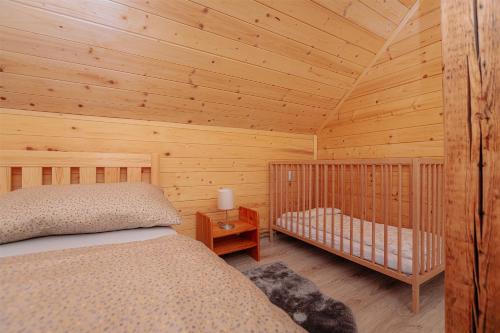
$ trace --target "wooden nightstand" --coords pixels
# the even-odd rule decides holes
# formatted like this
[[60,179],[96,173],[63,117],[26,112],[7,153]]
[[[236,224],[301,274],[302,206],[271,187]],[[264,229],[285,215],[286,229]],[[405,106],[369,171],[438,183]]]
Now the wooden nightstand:
[[231,230],[222,230],[208,215],[198,212],[196,215],[196,239],[202,242],[218,255],[226,254],[238,251],[247,250],[256,261],[260,260],[259,222],[259,215],[257,211],[243,207],[239,207],[239,217],[237,221],[230,221],[230,223],[235,224],[235,228]]

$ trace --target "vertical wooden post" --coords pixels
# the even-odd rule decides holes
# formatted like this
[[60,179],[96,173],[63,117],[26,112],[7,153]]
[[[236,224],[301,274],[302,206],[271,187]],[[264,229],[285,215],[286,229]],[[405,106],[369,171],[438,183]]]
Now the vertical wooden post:
[[446,269],[445,286],[446,332],[496,332],[500,326],[500,221],[500,67],[500,0],[442,0],[442,20],[444,75],[445,147],[446,151],[445,172],[445,194]]

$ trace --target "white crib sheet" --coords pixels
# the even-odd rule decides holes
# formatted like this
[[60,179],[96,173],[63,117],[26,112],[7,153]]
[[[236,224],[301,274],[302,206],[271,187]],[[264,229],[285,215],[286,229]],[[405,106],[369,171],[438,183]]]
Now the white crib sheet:
[[[337,212],[333,215],[330,208],[326,210],[326,217],[321,207],[317,212],[318,218],[318,226],[316,229],[316,209],[311,210],[311,214],[309,218],[309,211],[299,212],[287,212],[277,219],[276,224],[294,233],[326,245],[332,247],[332,217],[335,216],[333,230],[334,228],[333,247],[340,252],[341,240],[341,220],[343,220],[342,239],[343,252],[350,255],[351,216],[342,214]],[[352,255],[361,257],[361,223],[363,226],[363,258],[371,261],[373,248],[372,239],[372,222],[364,220],[362,224],[360,219],[352,217],[352,225],[353,243]],[[401,228],[401,271],[407,274],[412,274],[412,250],[413,236],[412,229],[405,228]],[[395,270],[398,270],[398,228],[393,226],[387,226],[387,266]],[[384,266],[384,224],[375,223],[375,262]],[[425,264],[425,256],[426,250],[424,247],[424,266]],[[311,237],[309,237],[309,230],[311,230]],[[326,233],[323,232],[326,225]],[[424,243],[426,236],[424,233]]]

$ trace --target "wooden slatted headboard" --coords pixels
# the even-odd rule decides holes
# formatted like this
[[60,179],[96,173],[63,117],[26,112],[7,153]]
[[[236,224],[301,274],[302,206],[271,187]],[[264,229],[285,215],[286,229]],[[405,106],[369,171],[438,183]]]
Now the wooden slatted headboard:
[[101,182],[110,183],[123,181],[132,182],[144,181],[159,186],[159,154],[99,153],[77,152],[41,151],[11,150],[0,150],[0,194],[20,188],[50,184],[91,184]]

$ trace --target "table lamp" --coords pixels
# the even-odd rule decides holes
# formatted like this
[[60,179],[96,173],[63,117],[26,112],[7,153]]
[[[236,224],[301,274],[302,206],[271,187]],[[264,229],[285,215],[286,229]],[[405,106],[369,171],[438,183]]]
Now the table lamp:
[[228,223],[228,210],[234,209],[233,208],[234,202],[234,198],[232,189],[226,188],[220,188],[218,191],[218,199],[217,206],[219,210],[225,210],[226,214],[226,217],[225,222],[220,222],[218,223],[219,227],[225,230],[229,230],[233,229],[236,225]]

